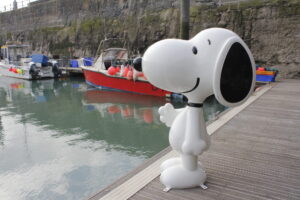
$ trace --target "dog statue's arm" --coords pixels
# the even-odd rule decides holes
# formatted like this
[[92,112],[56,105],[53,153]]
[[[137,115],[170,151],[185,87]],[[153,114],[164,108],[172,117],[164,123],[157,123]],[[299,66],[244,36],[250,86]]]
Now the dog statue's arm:
[[160,115],[160,119],[164,124],[165,122],[166,126],[171,127],[174,120],[179,113],[185,109],[175,109],[172,104],[168,103],[164,104],[166,105],[160,107],[158,111]]

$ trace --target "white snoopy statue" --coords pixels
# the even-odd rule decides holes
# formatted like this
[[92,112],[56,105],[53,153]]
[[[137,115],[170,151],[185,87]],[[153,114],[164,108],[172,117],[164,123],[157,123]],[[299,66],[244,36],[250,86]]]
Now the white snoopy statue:
[[205,182],[207,176],[201,164],[198,160],[198,156],[210,147],[210,138],[207,132],[203,112],[203,103],[206,98],[214,94],[218,101],[222,104],[229,107],[240,105],[250,96],[254,89],[255,79],[255,63],[252,55],[248,47],[239,36],[230,30],[219,28],[211,28],[202,31],[189,40],[171,39],[167,39],[157,42],[149,47],[144,54],[143,58],[138,58],[134,60],[134,65],[137,70],[143,71],[150,83],[159,88],[177,93],[181,93],[189,99],[186,107],[181,109],[176,109],[169,103],[159,108],[160,120],[170,127],[169,140],[171,147],[180,154],[180,157],[171,158],[165,161],[161,164],[161,173],[160,180],[165,186],[164,192],[174,188],[179,189],[196,187],[199,186],[206,190]]

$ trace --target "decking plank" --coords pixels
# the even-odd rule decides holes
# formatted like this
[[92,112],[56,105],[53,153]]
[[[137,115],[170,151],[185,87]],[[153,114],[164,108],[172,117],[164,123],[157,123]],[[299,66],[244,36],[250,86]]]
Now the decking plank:
[[210,149],[199,158],[205,167],[208,175],[207,183],[208,189],[204,190],[197,188],[182,190],[172,190],[168,193],[162,192],[163,186],[159,181],[159,177],[155,179],[134,195],[130,199],[141,200],[144,195],[151,199],[169,200],[174,199],[178,200],[195,199],[243,199],[247,200],[252,199],[300,199],[300,88],[300,80],[286,80],[277,85],[236,116],[216,132],[212,137],[212,144]]

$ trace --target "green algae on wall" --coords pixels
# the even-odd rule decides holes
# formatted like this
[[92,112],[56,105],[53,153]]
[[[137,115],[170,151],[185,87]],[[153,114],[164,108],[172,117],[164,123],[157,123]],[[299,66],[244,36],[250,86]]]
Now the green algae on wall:
[[79,26],[80,31],[84,32],[85,33],[92,33],[94,31],[99,31],[102,27],[102,22],[100,18],[93,18],[95,19],[91,19],[83,20],[80,24],[80,28]]

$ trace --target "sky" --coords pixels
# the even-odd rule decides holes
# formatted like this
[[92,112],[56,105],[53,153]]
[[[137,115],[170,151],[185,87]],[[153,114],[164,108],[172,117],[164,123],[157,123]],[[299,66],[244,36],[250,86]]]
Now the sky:
[[[0,0],[0,11],[4,11],[4,7],[5,5],[7,10],[8,10],[10,9],[10,5],[12,5],[14,0]],[[23,1],[23,4],[24,6],[28,4],[28,2],[32,2],[37,0],[18,0],[17,0],[18,4],[18,7],[20,7],[22,3],[21,2]]]
[[2,6],[7,5],[13,2],[13,0],[0,0],[0,6],[4,7]]
[[[7,7],[11,4],[12,4],[14,0],[0,0],[0,8],[3,8],[4,6],[8,6]],[[1,9],[1,10],[2,10],[3,9]]]

